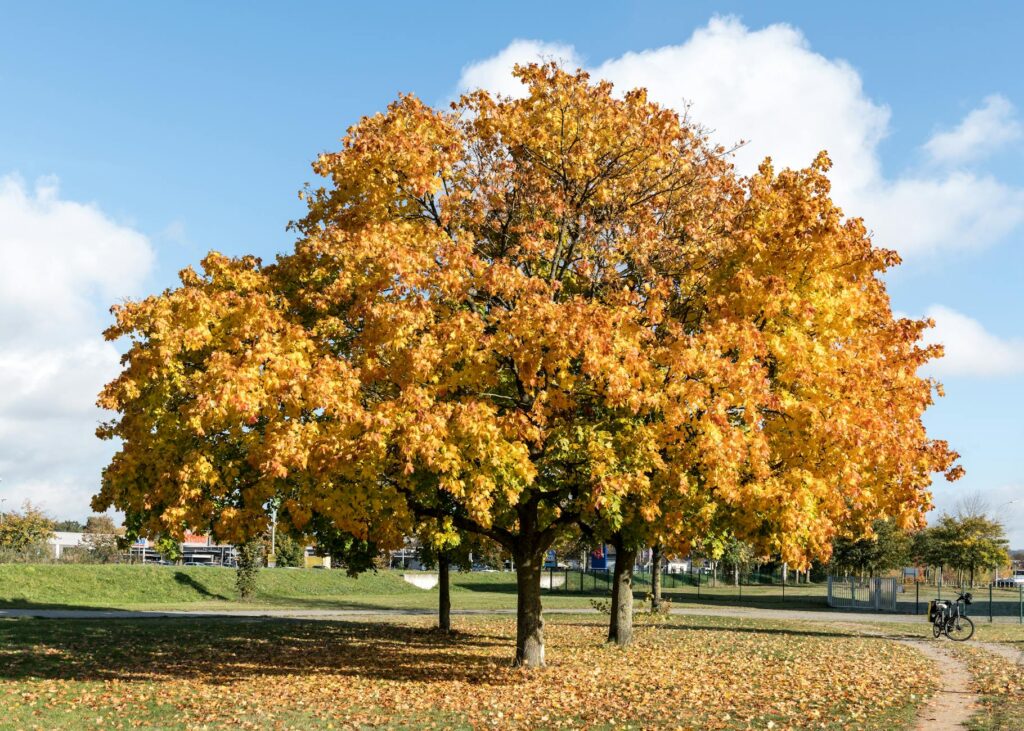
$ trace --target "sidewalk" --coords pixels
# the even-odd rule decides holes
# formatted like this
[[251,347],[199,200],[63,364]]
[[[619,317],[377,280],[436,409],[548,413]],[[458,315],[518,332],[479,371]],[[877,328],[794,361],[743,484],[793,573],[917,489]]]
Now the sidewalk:
[[[54,619],[146,619],[169,618],[249,618],[272,619],[332,620],[379,618],[381,619],[408,616],[433,616],[437,611],[433,609],[398,609],[392,610],[370,609],[262,609],[219,611],[215,610],[144,610],[34,609],[0,609],[0,618],[28,617]],[[672,615],[711,616],[825,622],[924,622],[923,617],[913,615],[821,610],[817,611],[728,607],[684,607],[672,609]],[[451,614],[466,616],[515,616],[515,609],[453,609]],[[562,609],[545,609],[545,615],[591,615],[599,613],[592,608]]]

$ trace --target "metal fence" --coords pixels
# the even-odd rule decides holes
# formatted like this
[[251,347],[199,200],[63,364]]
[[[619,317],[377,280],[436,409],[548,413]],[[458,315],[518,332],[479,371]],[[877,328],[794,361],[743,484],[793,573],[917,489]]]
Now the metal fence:
[[[661,572],[660,577],[663,596],[670,601],[731,604],[735,602],[769,606],[782,604],[811,607],[825,607],[825,583],[808,583],[805,578],[800,582],[792,572],[784,579],[782,572],[764,573],[755,571],[729,572],[724,576],[698,570],[685,572]],[[613,585],[614,573],[612,569],[587,569],[545,567],[541,576],[541,587],[544,593],[607,596]],[[650,571],[638,567],[634,570],[632,581],[634,592],[645,592],[651,589],[653,576]]]
[[916,584],[909,588],[900,603],[900,612],[919,614],[926,614],[928,602],[933,599],[956,599],[961,592],[971,592],[974,602],[962,609],[966,614],[975,618],[987,619],[991,621],[998,617],[1016,618],[1019,623],[1024,624],[1024,584],[1013,587],[997,587],[990,584],[985,586],[967,587],[948,585],[931,586],[924,584]]
[[837,577],[829,576],[827,584],[827,603],[829,607],[848,609],[866,609],[876,611],[890,611],[894,612],[898,610],[898,596],[902,591],[902,584],[897,578],[885,578],[875,577],[863,580],[852,577]]

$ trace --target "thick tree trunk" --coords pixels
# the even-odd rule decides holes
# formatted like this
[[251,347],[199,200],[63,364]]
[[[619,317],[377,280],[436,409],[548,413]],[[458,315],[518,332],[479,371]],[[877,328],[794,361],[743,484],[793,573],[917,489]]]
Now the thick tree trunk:
[[627,646],[631,643],[633,634],[633,570],[637,553],[635,549],[630,550],[623,548],[621,541],[616,544],[616,561],[613,581],[611,615],[609,627],[608,642],[614,642],[619,646]]
[[438,559],[439,601],[438,624],[439,629],[443,632],[451,632],[451,627],[450,570],[450,561],[448,556],[442,554]]
[[532,668],[542,667],[545,663],[542,605],[540,583],[543,551],[533,555],[515,554],[517,578],[517,632],[515,665]]
[[652,611],[658,611],[661,603],[662,585],[661,568],[662,560],[661,547],[659,543],[652,547],[651,580],[651,605]]

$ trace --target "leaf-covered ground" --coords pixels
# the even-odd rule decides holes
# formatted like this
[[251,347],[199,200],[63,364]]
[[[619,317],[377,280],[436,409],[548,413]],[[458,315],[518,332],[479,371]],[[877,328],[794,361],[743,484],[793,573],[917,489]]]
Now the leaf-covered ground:
[[956,649],[971,670],[973,688],[981,697],[982,707],[970,722],[971,731],[1019,731],[1024,728],[1024,664],[1012,661],[981,648],[973,647],[968,643]]
[[549,668],[529,673],[509,667],[514,624],[501,618],[460,618],[457,637],[448,640],[429,630],[429,620],[389,624],[212,620],[85,621],[9,620],[0,622],[0,717],[3,728],[354,728],[377,727],[452,728],[651,728],[766,729],[770,728],[887,729],[904,727],[929,687],[933,674],[925,660],[908,647],[820,626],[694,617],[639,628],[636,646],[625,652],[603,644],[603,627],[592,620],[564,617],[547,623]]

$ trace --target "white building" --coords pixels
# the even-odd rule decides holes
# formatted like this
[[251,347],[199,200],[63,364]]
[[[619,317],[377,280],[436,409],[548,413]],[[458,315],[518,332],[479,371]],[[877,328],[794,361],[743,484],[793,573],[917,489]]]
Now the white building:
[[51,548],[54,559],[60,559],[63,553],[66,549],[80,546],[84,544],[84,538],[85,534],[80,532],[55,532],[47,542]]

